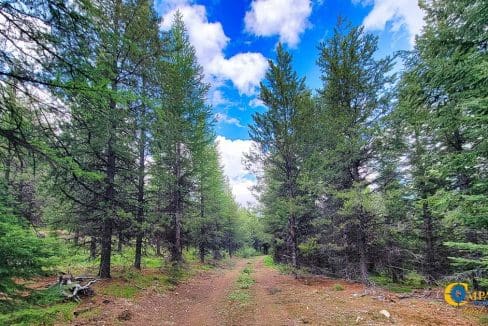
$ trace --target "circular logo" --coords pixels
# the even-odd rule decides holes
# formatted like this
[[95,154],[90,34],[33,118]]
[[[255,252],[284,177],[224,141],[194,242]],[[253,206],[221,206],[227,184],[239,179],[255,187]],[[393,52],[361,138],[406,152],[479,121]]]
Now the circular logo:
[[444,294],[445,301],[449,304],[453,306],[459,306],[463,305],[467,303],[468,295],[468,284],[466,283],[451,283],[447,285],[445,289]]

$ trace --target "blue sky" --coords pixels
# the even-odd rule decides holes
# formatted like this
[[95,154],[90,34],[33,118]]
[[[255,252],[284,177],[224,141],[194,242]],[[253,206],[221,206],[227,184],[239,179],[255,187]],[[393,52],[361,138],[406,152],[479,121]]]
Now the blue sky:
[[363,25],[367,31],[379,37],[378,57],[389,55],[398,50],[408,50],[413,46],[414,35],[419,33],[423,22],[423,15],[415,0],[213,0],[155,0],[157,12],[163,17],[162,30],[168,30],[173,16],[177,9],[181,12],[200,63],[203,66],[207,81],[211,86],[207,102],[212,105],[215,119],[215,128],[222,164],[237,201],[243,205],[256,202],[249,188],[254,184],[255,179],[244,167],[241,161],[244,152],[248,152],[253,143],[249,139],[247,124],[252,123],[252,113],[267,110],[258,99],[258,84],[264,77],[267,66],[267,60],[275,58],[275,46],[280,40],[294,57],[294,67],[300,76],[305,76],[308,87],[313,90],[320,88],[320,73],[315,63],[318,55],[317,45],[331,35],[338,17],[342,16],[355,25]]

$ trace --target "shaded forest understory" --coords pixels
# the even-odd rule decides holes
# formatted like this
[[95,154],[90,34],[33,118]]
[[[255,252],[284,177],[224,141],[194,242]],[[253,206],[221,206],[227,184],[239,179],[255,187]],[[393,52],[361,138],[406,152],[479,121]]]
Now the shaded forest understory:
[[[163,32],[152,1],[146,0],[17,0],[0,2],[0,324],[45,324],[107,321],[140,324],[144,318],[157,318],[155,312],[142,313],[146,306],[167,313],[172,323],[222,320],[224,324],[243,318],[253,325],[269,317],[272,323],[411,323],[416,315],[425,324],[465,324],[488,321],[482,310],[456,310],[438,302],[433,293],[451,281],[468,282],[471,289],[487,291],[488,278],[488,2],[480,0],[444,0],[420,2],[426,22],[413,50],[381,58],[378,54],[378,38],[340,18],[328,38],[317,45],[317,53],[310,56],[320,70],[322,87],[309,90],[305,79],[294,71],[292,53],[279,43],[257,95],[267,110],[255,113],[248,133],[254,145],[244,162],[257,179],[258,205],[249,209],[238,206],[222,168],[217,146],[212,109],[207,100],[209,88],[180,13],[175,14],[170,29]],[[170,308],[165,304],[179,296],[178,289],[187,289],[182,298],[204,302],[206,296],[191,289],[207,289],[213,308],[181,320],[185,303]],[[269,257],[232,260],[233,255],[246,258],[269,253]],[[329,306],[327,316],[320,312],[318,303]],[[73,284],[88,285],[76,295]],[[214,278],[221,273],[214,286],[205,280]],[[393,292],[412,293],[403,298]]]

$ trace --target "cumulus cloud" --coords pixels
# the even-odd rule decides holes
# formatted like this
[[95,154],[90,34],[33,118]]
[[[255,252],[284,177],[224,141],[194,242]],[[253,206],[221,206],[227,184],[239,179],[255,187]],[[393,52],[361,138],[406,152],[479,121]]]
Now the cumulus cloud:
[[264,77],[267,66],[267,59],[260,53],[240,53],[230,58],[226,58],[223,51],[230,40],[225,34],[221,22],[209,22],[205,6],[192,4],[182,0],[173,0],[174,5],[166,4],[164,8],[171,6],[170,9],[165,11],[161,25],[162,30],[169,30],[171,26],[175,13],[178,11],[182,14],[183,20],[187,28],[191,44],[193,45],[199,62],[203,67],[207,78],[214,84],[218,84],[230,80],[241,94],[249,95],[254,93],[259,83]]
[[415,42],[415,35],[420,34],[424,21],[424,13],[418,5],[417,1],[411,0],[365,0],[361,1],[355,0],[363,5],[368,5],[373,4],[373,8],[369,14],[364,19],[363,24],[366,30],[384,30],[388,22],[391,23],[391,31],[397,31],[404,27],[410,35],[410,43],[412,46]]
[[248,32],[258,36],[268,36],[279,35],[281,42],[286,43],[290,46],[296,46],[300,40],[300,36],[310,25],[308,18],[312,11],[311,0],[253,0],[250,10],[245,14],[245,30]]
[[256,185],[256,179],[246,168],[243,162],[244,154],[249,152],[254,143],[250,140],[241,140],[243,139],[231,140],[222,136],[218,136],[216,140],[217,146],[219,152],[221,163],[224,169],[224,173],[228,178],[234,196],[239,204],[243,206],[248,206],[256,203],[257,201],[252,192],[252,187]]
[[216,113],[214,117],[217,122],[222,122],[228,124],[234,125],[241,128],[245,128],[244,127],[240,122],[238,119],[231,117],[224,113]]
[[261,53],[252,53],[248,52],[246,53],[240,53],[228,59],[226,59],[222,56],[217,57],[208,68],[211,74],[224,77],[231,80],[236,87],[241,93],[249,95],[254,93],[259,83],[263,78],[268,67],[268,62]]

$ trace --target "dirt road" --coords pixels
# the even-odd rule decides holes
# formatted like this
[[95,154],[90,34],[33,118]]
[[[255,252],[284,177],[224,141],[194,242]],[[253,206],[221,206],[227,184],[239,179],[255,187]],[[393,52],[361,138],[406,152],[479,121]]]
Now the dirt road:
[[[388,325],[476,325],[481,312],[465,309],[452,308],[439,299],[432,296],[428,299],[420,298],[400,298],[396,295],[379,289],[373,290],[364,288],[361,284],[323,278],[310,278],[297,280],[288,275],[283,275],[274,269],[264,266],[262,257],[245,260],[238,260],[233,267],[201,273],[175,289],[162,294],[147,291],[133,300],[119,300],[105,309],[100,316],[87,323],[74,322],[75,325],[89,324],[100,325],[254,325]],[[255,283],[246,290],[242,300],[233,300],[232,295],[238,288],[237,281],[242,270],[247,267],[253,271],[249,274]],[[127,311],[127,318],[119,318],[123,313]],[[388,317],[383,313],[379,313],[386,309]]]

